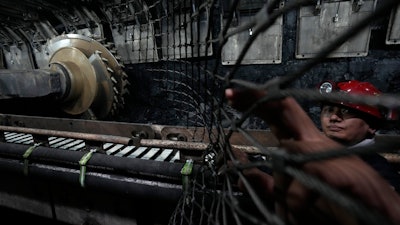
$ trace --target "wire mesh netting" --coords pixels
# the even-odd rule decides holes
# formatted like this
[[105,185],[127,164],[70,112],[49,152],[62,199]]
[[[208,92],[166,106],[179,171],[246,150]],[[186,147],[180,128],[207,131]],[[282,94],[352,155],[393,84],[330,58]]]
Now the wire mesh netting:
[[[397,1],[385,1],[373,2],[373,11],[365,14],[348,29],[326,42],[311,56],[292,67],[288,64],[280,64],[285,57],[285,53],[280,51],[282,45],[279,27],[283,23],[281,19],[311,4],[314,13],[319,14],[321,1],[300,0],[296,1],[281,1],[277,0],[263,1],[213,1],[177,0],[175,1],[155,1],[139,8],[144,9],[134,13],[141,24],[141,32],[131,39],[140,44],[134,45],[131,50],[139,55],[134,63],[144,63],[135,67],[152,75],[156,84],[148,94],[154,98],[164,99],[166,104],[157,111],[164,120],[153,123],[168,123],[196,127],[210,144],[208,149],[194,164],[193,170],[184,175],[184,190],[182,198],[170,220],[170,224],[291,224],[290,218],[277,216],[274,206],[275,201],[282,200],[279,191],[275,192],[274,201],[268,201],[244,174],[243,169],[253,167],[285,176],[294,178],[320,195],[339,204],[363,224],[392,224],[385,217],[374,211],[360,201],[352,198],[303,170],[303,165],[308,162],[346,156],[350,154],[366,154],[370,152],[389,153],[397,153],[399,144],[397,139],[389,139],[371,146],[348,149],[338,149],[310,154],[290,154],[271,141],[269,146],[262,142],[263,138],[252,133],[252,129],[269,131],[268,124],[254,116],[254,112],[260,104],[289,96],[293,96],[302,103],[329,101],[355,102],[392,110],[400,108],[399,95],[391,94],[371,97],[349,96],[337,93],[322,95],[314,88],[301,87],[302,78],[314,67],[319,66],[341,46],[362,32],[373,23],[388,15],[393,8],[397,7]],[[224,90],[229,87],[245,88],[269,91],[266,96],[244,112],[237,111],[228,105],[224,96]],[[246,150],[251,160],[246,164],[239,163],[232,152],[235,147],[235,133],[246,139]],[[363,5],[363,1],[326,1],[335,4],[339,12],[340,4],[346,2],[355,10]],[[269,46],[255,44],[266,31],[272,31],[268,34],[274,41]],[[248,73],[257,73],[255,64],[269,64],[272,70],[263,70],[264,76],[252,76]],[[335,218],[331,218],[316,209],[311,208],[317,217],[323,218],[325,224],[336,224]],[[249,52],[254,55],[257,48],[266,48],[270,54],[257,58],[249,58]],[[248,191],[244,192],[238,188],[237,181],[240,177]],[[240,39],[234,39],[243,33],[247,34],[238,49]],[[391,128],[398,128],[398,121],[393,119]],[[148,111],[147,121],[153,117]],[[307,221],[312,224],[319,219]],[[251,63],[253,67],[245,66]]]

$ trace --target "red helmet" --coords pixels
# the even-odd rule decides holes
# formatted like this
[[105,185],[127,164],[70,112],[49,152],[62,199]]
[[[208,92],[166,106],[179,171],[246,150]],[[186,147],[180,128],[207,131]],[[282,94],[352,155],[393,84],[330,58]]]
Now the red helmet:
[[[371,83],[354,80],[348,80],[350,81],[337,82],[337,83],[330,81],[326,81],[322,82],[319,86],[319,91],[322,93],[329,93],[335,90],[351,94],[353,94],[377,96],[381,94],[381,91],[371,84]],[[347,102],[338,103],[346,106],[368,114],[380,119],[384,118],[384,116],[378,108],[372,106],[360,104],[355,104]]]

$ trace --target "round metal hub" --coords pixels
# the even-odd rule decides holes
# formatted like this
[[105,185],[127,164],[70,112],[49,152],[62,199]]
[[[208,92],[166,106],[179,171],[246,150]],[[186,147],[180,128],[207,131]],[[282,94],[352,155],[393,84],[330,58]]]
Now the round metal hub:
[[[100,119],[115,115],[124,104],[124,97],[127,92],[127,87],[128,83],[126,74],[123,70],[121,65],[117,59],[110,50],[101,43],[95,40],[85,36],[77,34],[67,34],[65,35],[61,35],[49,40],[46,46],[46,50],[51,57],[51,60],[54,64],[54,54],[59,54],[58,51],[65,48],[73,48],[79,50],[86,58],[84,64],[88,63],[90,64],[95,75],[95,87],[91,84],[90,88],[94,88],[96,91],[95,95],[89,108],[90,111],[95,117]],[[64,61],[75,61],[75,60],[59,57],[57,57],[57,60]],[[77,104],[86,103],[86,99],[76,102]],[[77,106],[76,108],[83,108],[87,106]],[[85,99],[88,97],[86,92],[85,94]],[[93,77],[89,79],[93,82]],[[75,108],[71,106],[70,106],[67,108]],[[76,77],[73,73],[71,76]]]
[[70,47],[64,47],[57,50],[50,59],[50,69],[56,69],[55,66],[62,66],[67,73],[67,80],[68,90],[66,94],[63,98],[64,102],[63,106],[63,110],[68,113],[74,115],[80,114],[88,110],[96,96],[97,88],[96,73],[86,56],[78,49]]

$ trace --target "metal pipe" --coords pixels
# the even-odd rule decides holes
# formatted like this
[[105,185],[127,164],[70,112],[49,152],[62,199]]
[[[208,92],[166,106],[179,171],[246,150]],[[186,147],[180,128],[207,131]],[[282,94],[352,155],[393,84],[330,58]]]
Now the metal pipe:
[[10,132],[16,132],[32,134],[38,135],[49,136],[62,137],[76,139],[80,139],[89,141],[106,142],[116,143],[120,144],[129,145],[133,142],[131,138],[118,136],[99,134],[93,134],[77,132],[60,131],[56,130],[41,129],[21,127],[1,126],[0,125],[0,130]]
[[[163,148],[170,148],[184,150],[204,151],[208,148],[210,144],[209,143],[197,142],[175,141],[168,140],[148,139],[141,139],[138,143],[142,146],[156,147]],[[254,154],[261,153],[261,152],[258,148],[253,146],[237,145],[232,145],[232,148],[237,149],[243,151],[247,153]],[[267,147],[269,148],[278,149],[275,147]]]
[[[100,171],[113,171],[113,173],[117,173],[119,171],[133,175],[138,175],[152,177],[152,179],[165,179],[177,181],[180,180],[180,171],[184,164],[183,162],[177,162],[173,163],[160,161],[148,160],[136,158],[132,158],[113,156],[101,153],[94,153],[86,166],[88,171],[92,169]],[[71,168],[79,168],[79,160],[88,152],[82,151],[76,151],[62,150],[43,146],[39,146],[34,149],[29,157],[29,162],[40,162],[45,164]],[[22,159],[24,154],[30,146],[19,144],[6,143],[0,142],[0,158]]]
[[[154,180],[149,180],[131,177],[118,174],[109,175],[100,173],[95,173],[87,172],[85,175],[85,186],[81,188],[83,189],[106,191],[133,197],[153,199],[157,199],[161,201],[171,201],[176,202],[181,195],[182,191],[181,185]],[[77,187],[79,187],[79,169],[73,169],[47,165],[43,164],[34,163],[30,165],[27,177],[34,179],[49,181],[52,183],[63,183]],[[14,177],[23,176],[23,164],[18,160],[13,160],[0,158],[0,168],[3,173],[14,174]]]
[[[176,141],[169,140],[129,138],[127,137],[99,134],[93,134],[77,132],[62,131],[42,129],[21,127],[4,126],[0,126],[0,130],[10,132],[16,132],[25,133],[48,136],[52,136],[68,138],[86,140],[88,141],[116,143],[118,144],[151,147],[166,148],[182,150],[205,151],[209,147],[210,143],[198,142]],[[232,147],[248,153],[254,153],[252,154],[260,153],[260,150],[253,146],[237,145],[232,145]]]
[[[131,158],[118,157],[99,153],[94,153],[85,166],[86,166],[85,181],[85,188],[101,189],[141,197],[158,198],[177,201],[181,194],[181,170],[184,164],[182,163],[173,163]],[[85,152],[61,150],[40,146],[34,149],[28,159],[28,172],[26,173],[23,159],[23,155],[27,150],[28,146],[20,144],[0,143],[0,170],[12,172],[18,175],[26,174],[30,177],[46,178],[47,179],[75,184],[76,186],[80,185],[79,179],[81,171],[80,159],[87,153]],[[194,172],[198,170],[198,166],[194,166]]]

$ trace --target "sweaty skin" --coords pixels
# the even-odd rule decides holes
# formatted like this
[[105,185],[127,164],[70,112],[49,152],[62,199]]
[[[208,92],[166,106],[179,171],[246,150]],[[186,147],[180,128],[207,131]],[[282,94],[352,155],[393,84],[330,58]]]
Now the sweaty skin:
[[[347,192],[382,214],[395,224],[400,224],[400,197],[378,173],[357,156],[348,156],[322,161],[306,163],[303,168],[305,172],[316,176],[337,189]],[[260,104],[253,114],[264,120],[278,139],[281,146],[293,153],[305,153],[321,151],[332,148],[337,148],[341,145],[319,131],[310,118],[294,98],[288,97],[280,100]],[[326,199],[312,192],[296,180],[283,180],[280,176],[273,177],[255,168],[251,168],[242,172],[251,180],[251,184],[255,186],[257,190],[262,190],[262,194],[268,199],[273,196],[273,186],[284,187],[286,204],[293,211],[287,216],[293,223],[302,223],[309,214],[310,204],[314,204],[317,208],[337,219],[338,224],[358,224],[356,219],[345,210]],[[240,111],[244,111],[265,95],[266,91],[226,89],[225,94],[229,104]],[[235,156],[244,163],[248,161],[245,153],[238,151],[234,151]],[[284,216],[284,212],[278,204],[276,209],[278,214]],[[336,127],[330,128],[332,133],[341,134]],[[244,187],[239,180],[239,187]]]

